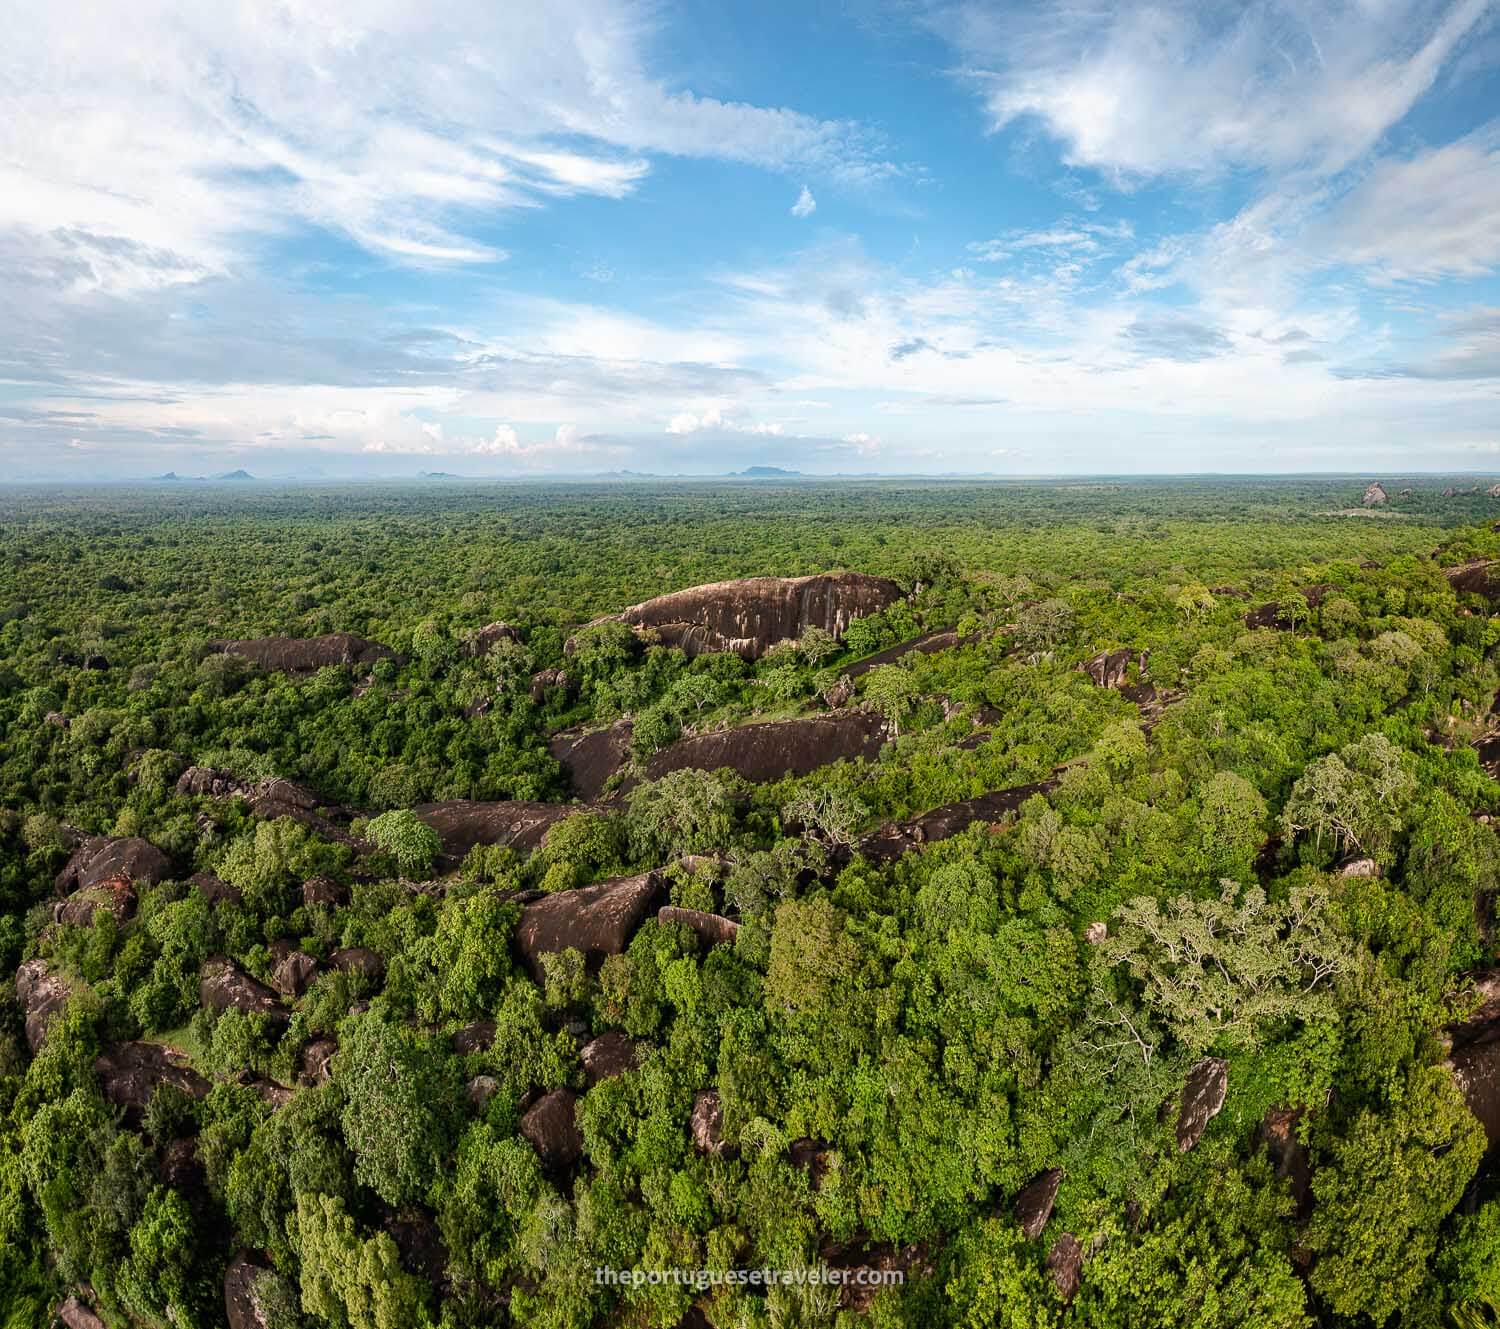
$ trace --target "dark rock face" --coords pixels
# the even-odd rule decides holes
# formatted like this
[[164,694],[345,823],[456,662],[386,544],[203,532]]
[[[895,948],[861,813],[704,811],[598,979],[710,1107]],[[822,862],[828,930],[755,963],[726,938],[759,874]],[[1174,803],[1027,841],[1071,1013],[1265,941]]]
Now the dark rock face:
[[85,927],[91,926],[97,912],[110,913],[117,923],[123,923],[135,912],[136,898],[132,881],[127,875],[122,874],[75,893],[53,906],[53,918],[56,923]]
[[1299,1213],[1305,1211],[1310,1194],[1310,1159],[1308,1147],[1298,1138],[1297,1128],[1304,1114],[1303,1108],[1286,1107],[1269,1110],[1257,1129],[1255,1139],[1266,1147],[1278,1177],[1287,1180]]
[[[1247,627],[1252,629],[1271,628],[1290,631],[1289,625],[1280,619],[1281,606],[1279,602],[1267,602],[1244,616],[1243,621]],[[1330,584],[1319,584],[1301,588],[1309,609],[1317,609],[1327,595],[1338,588]]]
[[300,1057],[300,1076],[306,1084],[316,1085],[326,1083],[332,1076],[331,1062],[338,1049],[336,1041],[330,1038],[320,1038],[308,1044],[302,1051]]
[[45,961],[39,958],[23,963],[18,970],[15,979],[17,1000],[25,1016],[25,1033],[28,1045],[33,1055],[39,1051],[51,1023],[62,1010],[71,994],[71,989],[64,979],[48,971]]
[[127,881],[155,884],[167,878],[171,870],[170,862],[162,852],[145,840],[138,837],[121,838],[98,836],[85,839],[55,879],[55,888],[60,894],[91,889],[113,879],[123,878]]
[[789,1144],[787,1152],[788,1161],[795,1167],[807,1173],[813,1189],[817,1190],[828,1170],[828,1158],[834,1152],[832,1146],[825,1142],[808,1137],[802,1137]]
[[505,845],[521,850],[536,849],[552,824],[581,809],[575,805],[519,801],[482,802],[465,800],[452,800],[418,806],[414,810],[419,818],[438,834],[444,854],[460,858],[476,845]]
[[207,1081],[192,1068],[185,1054],[160,1044],[145,1042],[125,1042],[110,1047],[95,1060],[94,1069],[100,1080],[104,1097],[110,1102],[133,1112],[143,1112],[159,1084],[170,1084],[196,1099],[204,1098],[210,1086]]
[[663,906],[657,913],[658,920],[664,923],[685,925],[690,928],[708,945],[732,944],[738,935],[739,923],[720,915],[672,906]]
[[276,990],[286,997],[300,997],[318,973],[318,963],[312,956],[300,951],[292,951],[282,958],[273,971],[272,978]]
[[797,639],[808,626],[817,626],[840,638],[852,620],[883,610],[903,597],[899,587],[888,579],[855,573],[840,573],[788,578],[755,578],[715,583],[670,593],[624,609],[619,617],[634,628],[652,630],[663,644],[680,648],[690,657],[707,652],[734,652],[749,660],[757,659],[776,643]]
[[466,1087],[466,1097],[472,1109],[477,1113],[483,1112],[489,1101],[499,1089],[499,1082],[494,1076],[480,1075],[468,1080]]
[[408,1273],[442,1290],[446,1277],[449,1255],[436,1222],[419,1210],[390,1217],[383,1225],[385,1231],[392,1239],[397,1249],[401,1264]]
[[289,1016],[272,991],[253,978],[232,961],[222,956],[214,956],[205,961],[200,972],[200,1005],[218,1012],[232,1008],[252,1013],[265,1014],[280,1022],[285,1022]]
[[96,1314],[92,1308],[75,1294],[68,1297],[58,1307],[56,1313],[58,1319],[69,1329],[107,1329],[105,1322]]
[[574,947],[592,962],[622,951],[660,894],[660,879],[653,871],[636,875],[610,879],[596,884],[550,895],[523,908],[516,936],[517,947],[535,976],[541,975],[540,956]]
[[565,769],[574,793],[581,799],[592,801],[600,798],[610,777],[630,760],[633,727],[627,719],[605,728],[588,731],[570,730],[555,735],[548,743],[548,752]]
[[1034,1239],[1040,1235],[1051,1216],[1062,1177],[1062,1170],[1053,1168],[1045,1171],[1028,1183],[1018,1195],[1014,1207],[1015,1215],[1027,1239]]
[[256,1292],[256,1279],[266,1271],[266,1266],[252,1262],[246,1252],[240,1251],[225,1269],[224,1290],[226,1321],[230,1329],[268,1329],[267,1313]]
[[759,783],[777,780],[789,775],[803,775],[841,759],[875,759],[885,740],[883,719],[873,711],[851,710],[783,721],[746,725],[682,739],[654,754],[646,764],[646,777],[655,780],[670,772],[683,769],[715,771],[726,767],[746,780]]
[[635,1043],[624,1033],[612,1031],[599,1036],[583,1046],[579,1055],[586,1083],[590,1088],[603,1081],[635,1069],[637,1064]]
[[160,1158],[160,1169],[163,1181],[174,1189],[200,1199],[206,1180],[206,1171],[197,1156],[196,1143],[191,1139],[176,1139],[168,1143]]
[[303,883],[302,896],[304,905],[310,908],[315,907],[337,908],[347,902],[349,895],[348,887],[323,876],[317,876]]
[[1145,672],[1150,651],[1132,652],[1128,647],[1104,651],[1079,664],[1078,669],[1087,674],[1097,686],[1118,690],[1126,686],[1129,665],[1133,662],[1137,665],[1138,672]]
[[234,1082],[249,1088],[265,1103],[274,1110],[279,1110],[292,1100],[294,1089],[270,1080],[258,1077],[248,1070],[241,1070],[234,1078]]
[[693,1145],[699,1152],[716,1157],[723,1157],[729,1150],[722,1133],[722,1109],[718,1093],[713,1090],[705,1090],[696,1095],[690,1121],[690,1131]]
[[947,630],[928,633],[884,650],[849,665],[843,672],[849,679],[856,679],[882,665],[894,662],[912,654],[934,654],[973,641],[975,637],[960,637],[956,631]]
[[1053,1278],[1055,1288],[1059,1299],[1065,1303],[1071,1302],[1081,1285],[1084,1259],[1084,1251],[1077,1238],[1070,1233],[1062,1233],[1047,1256],[1046,1265]]
[[394,653],[386,646],[346,633],[337,633],[311,638],[272,637],[256,639],[217,640],[210,643],[211,650],[244,658],[268,671],[308,675],[328,666],[350,665],[368,667],[383,659],[394,659]]
[[1058,785],[1056,778],[991,793],[939,808],[908,821],[888,823],[869,833],[858,843],[858,851],[873,861],[882,863],[891,862],[921,845],[945,839],[960,833],[976,822],[993,822],[1018,809],[1033,795],[1048,793]]
[[[898,1271],[909,1278],[930,1273],[934,1264],[926,1247],[922,1242],[900,1247],[884,1244],[869,1246],[851,1243],[845,1245],[831,1244],[824,1247],[820,1256],[830,1268],[849,1270],[866,1270],[890,1273]],[[868,1279],[862,1282],[851,1281],[841,1285],[838,1304],[841,1309],[861,1313],[868,1310],[881,1289],[878,1280]]]
[[497,1029],[496,1021],[483,1020],[471,1023],[458,1030],[452,1037],[452,1042],[455,1052],[461,1055],[470,1055],[489,1051],[494,1041]]
[[1483,1127],[1490,1147],[1500,1145],[1500,968],[1474,975],[1475,986],[1483,1000],[1482,1006],[1467,1020],[1448,1029],[1452,1050],[1446,1064],[1473,1114]]
[[1179,1150],[1184,1152],[1194,1147],[1201,1137],[1209,1122],[1222,1108],[1227,1090],[1227,1062],[1219,1058],[1204,1058],[1193,1065],[1189,1072],[1180,1098],[1176,1137]]
[[324,806],[316,791],[278,776],[254,782],[243,781],[228,773],[207,767],[191,766],[178,778],[177,793],[187,796],[219,799],[238,798],[245,800],[254,816],[267,820],[291,817],[333,838],[348,839],[338,823],[347,821],[349,814],[343,808]]
[[221,901],[237,905],[242,902],[242,893],[238,887],[224,882],[214,874],[206,871],[194,874],[189,880],[189,884],[197,887],[211,907]]
[[519,635],[516,629],[506,623],[497,621],[484,626],[473,632],[464,642],[464,653],[472,657],[481,657],[487,654],[492,647],[502,641],[519,642]]
[[534,704],[542,705],[550,691],[561,691],[569,699],[577,693],[577,682],[562,668],[554,668],[537,672],[530,678],[529,695]]
[[349,970],[358,972],[368,979],[379,982],[385,974],[385,959],[374,951],[361,947],[348,947],[333,951],[329,958],[332,967],[339,970]]
[[568,1089],[556,1089],[542,1096],[521,1118],[519,1132],[533,1147],[545,1166],[562,1169],[572,1166],[583,1154],[583,1140],[575,1124],[576,1098]]
[[1451,587],[1455,592],[1479,595],[1492,600],[1500,598],[1500,576],[1496,575],[1497,560],[1477,559],[1444,570]]

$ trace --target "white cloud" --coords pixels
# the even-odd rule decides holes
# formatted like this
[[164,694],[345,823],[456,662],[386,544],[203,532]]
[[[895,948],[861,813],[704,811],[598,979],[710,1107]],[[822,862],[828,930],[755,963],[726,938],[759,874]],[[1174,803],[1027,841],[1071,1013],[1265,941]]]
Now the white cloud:
[[816,211],[817,204],[815,199],[808,187],[804,185],[790,210],[792,216],[800,219],[810,216]]
[[672,415],[665,428],[667,434],[683,436],[700,433],[737,434],[764,436],[782,436],[785,431],[784,425],[778,422],[756,422],[744,423],[728,417],[719,407],[711,407],[701,412],[683,411]]
[[1219,171],[1241,166],[1338,170],[1364,153],[1430,88],[1448,58],[1490,10],[1489,0],[1306,0],[1298,5],[1242,0],[1106,0],[1102,5],[1004,7],[965,0],[939,11],[934,24],[956,45],[997,129],[1023,117],[1034,118],[1063,143],[1066,162],[1131,177],[1185,171]]

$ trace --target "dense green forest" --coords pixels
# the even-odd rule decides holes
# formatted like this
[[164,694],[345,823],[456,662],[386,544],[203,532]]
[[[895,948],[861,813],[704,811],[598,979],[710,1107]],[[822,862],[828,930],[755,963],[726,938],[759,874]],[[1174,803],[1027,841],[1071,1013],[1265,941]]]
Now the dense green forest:
[[[0,1324],[79,1327],[770,1326],[1500,1326],[1500,985],[1494,927],[1500,804],[1500,501],[1472,479],[1383,480],[1388,500],[1364,508],[1362,478],[1006,482],[906,481],[0,490],[0,975],[0,1170]],[[728,1270],[842,1271],[846,1280],[735,1281]],[[850,575],[737,589],[713,582]]]

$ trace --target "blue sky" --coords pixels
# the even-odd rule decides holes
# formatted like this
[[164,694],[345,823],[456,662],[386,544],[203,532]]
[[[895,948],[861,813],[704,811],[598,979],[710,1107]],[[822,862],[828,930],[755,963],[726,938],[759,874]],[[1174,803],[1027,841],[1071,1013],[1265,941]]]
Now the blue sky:
[[518,6],[466,1],[94,5],[14,6],[0,58],[0,468],[16,477],[87,479],[248,469],[259,475],[713,473],[770,463],[818,474],[1500,470],[1500,28],[1495,0],[1133,4],[878,3],[642,6],[609,0]]

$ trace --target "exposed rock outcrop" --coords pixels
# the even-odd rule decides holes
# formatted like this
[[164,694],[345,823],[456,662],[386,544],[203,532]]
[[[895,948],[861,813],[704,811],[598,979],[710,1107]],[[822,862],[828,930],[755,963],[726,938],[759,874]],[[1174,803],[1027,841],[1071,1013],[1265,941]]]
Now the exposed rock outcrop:
[[899,660],[913,654],[934,654],[976,640],[975,636],[961,637],[956,630],[944,630],[929,633],[885,649],[846,666],[843,673],[851,679],[856,679],[876,668]]
[[245,801],[253,815],[266,821],[288,816],[332,838],[348,839],[340,823],[347,822],[349,815],[344,808],[323,805],[317,793],[308,787],[280,777],[272,777],[256,781],[244,781],[227,772],[201,766],[191,766],[182,773],[176,787],[178,793],[185,796],[220,799],[239,798]]
[[670,593],[624,609],[619,617],[633,628],[652,631],[663,644],[680,648],[690,657],[707,652],[734,652],[753,661],[779,642],[795,640],[810,626],[817,626],[839,639],[853,620],[885,609],[903,597],[900,588],[889,579],[856,573],[838,573],[789,578],[754,578],[710,584]]
[[1361,500],[1362,506],[1367,507],[1382,505],[1388,502],[1388,494],[1378,482],[1372,482],[1365,490]]
[[1266,1147],[1278,1177],[1288,1181],[1290,1191],[1299,1212],[1305,1211],[1310,1194],[1311,1169],[1309,1148],[1298,1137],[1298,1126],[1305,1112],[1301,1107],[1283,1107],[1269,1110],[1255,1133],[1256,1142]]
[[336,908],[346,903],[349,897],[348,887],[325,876],[315,876],[302,884],[302,897],[304,905],[310,908],[315,907]]
[[579,1055],[587,1087],[591,1087],[603,1081],[635,1069],[637,1064],[636,1048],[632,1039],[622,1032],[610,1031],[592,1040],[581,1048]]
[[955,836],[977,822],[993,822],[1018,809],[1033,795],[1048,793],[1057,786],[1058,780],[1054,778],[991,793],[945,806],[906,821],[889,823],[874,830],[860,840],[857,847],[860,853],[875,862],[891,862],[919,846]]
[[1224,1059],[1211,1057],[1199,1060],[1190,1069],[1180,1098],[1176,1137],[1179,1150],[1185,1152],[1193,1148],[1199,1141],[1208,1123],[1222,1108],[1226,1096],[1228,1063]]
[[544,1095],[521,1117],[519,1132],[533,1147],[544,1165],[556,1169],[565,1169],[577,1162],[583,1153],[583,1139],[575,1124],[576,1098],[570,1090],[559,1088]]
[[542,705],[550,693],[560,690],[567,699],[576,695],[578,688],[576,680],[565,670],[558,668],[553,668],[540,671],[532,675],[529,687],[529,695],[534,704]]
[[147,840],[137,837],[92,836],[84,840],[55,879],[54,886],[59,894],[89,890],[111,880],[123,878],[128,882],[155,884],[167,878],[171,871],[171,864],[165,855]]
[[23,1011],[26,1040],[33,1055],[41,1048],[47,1029],[64,1007],[71,994],[71,987],[61,976],[51,973],[44,960],[37,958],[20,965],[15,978],[17,1001]]
[[1476,559],[1443,570],[1454,592],[1479,595],[1493,601],[1500,598],[1500,560]]
[[226,1268],[224,1279],[224,1294],[226,1321],[229,1329],[270,1329],[267,1309],[262,1303],[256,1284],[262,1275],[269,1272],[267,1266],[252,1261],[247,1252],[240,1251]]
[[474,1077],[467,1082],[465,1091],[466,1097],[472,1109],[477,1113],[482,1113],[500,1087],[499,1082],[494,1076],[480,1075]]
[[289,1016],[273,991],[253,978],[231,960],[223,956],[214,956],[205,961],[200,971],[200,1005],[219,1012],[232,1008],[250,1013],[263,1014],[283,1024]]
[[454,1033],[451,1039],[455,1052],[461,1055],[472,1055],[489,1051],[494,1041],[497,1030],[497,1023],[492,1020],[480,1020],[466,1025]]
[[194,1070],[184,1052],[157,1043],[132,1041],[113,1045],[96,1058],[94,1068],[100,1080],[103,1094],[108,1101],[133,1113],[142,1113],[159,1085],[169,1084],[196,1099],[204,1098],[210,1088],[208,1081]]
[[716,1090],[704,1090],[696,1095],[690,1119],[690,1132],[694,1148],[707,1155],[721,1157],[730,1151],[723,1137],[722,1128],[722,1106]]
[[502,641],[518,642],[520,638],[517,629],[505,623],[497,621],[486,625],[476,630],[465,639],[463,648],[465,653],[472,657],[481,657],[487,654],[493,646]]
[[[929,1248],[921,1242],[899,1247],[883,1243],[876,1245],[849,1243],[826,1245],[820,1253],[821,1259],[830,1268],[851,1271],[865,1270],[886,1275],[898,1272],[908,1279],[931,1273],[934,1265]],[[840,1309],[860,1314],[867,1311],[885,1284],[883,1279],[866,1275],[841,1283],[838,1304]]]
[[1144,673],[1150,653],[1147,649],[1134,653],[1129,647],[1101,652],[1078,665],[1078,670],[1087,674],[1097,686],[1117,690],[1125,687],[1128,680],[1128,668],[1134,662],[1139,673]]
[[691,769],[714,771],[726,767],[745,780],[758,783],[774,781],[790,775],[800,776],[841,759],[875,759],[885,741],[885,725],[878,713],[862,710],[843,710],[833,714],[822,714],[782,721],[749,724],[681,739],[654,754],[645,765],[647,779],[658,779],[674,770]]
[[361,947],[346,947],[333,951],[329,958],[329,964],[336,970],[357,972],[370,980],[377,982],[383,978],[386,968],[384,957],[369,949]]
[[196,873],[188,879],[190,885],[197,887],[207,903],[211,906],[223,901],[235,905],[242,903],[242,893],[239,887],[226,883],[214,874],[207,871]]
[[495,801],[451,800],[421,805],[414,809],[417,816],[439,836],[443,852],[451,857],[460,858],[476,845],[501,845],[523,850],[536,849],[552,824],[581,809],[575,805],[524,801]]
[[540,956],[574,947],[592,962],[622,951],[656,902],[662,886],[657,873],[649,872],[613,879],[550,895],[524,906],[516,935],[517,948],[535,977],[541,978]]
[[308,675],[326,667],[347,665],[368,667],[383,659],[394,659],[394,652],[384,645],[346,633],[337,633],[310,638],[272,637],[253,639],[220,639],[209,643],[211,651],[241,657],[268,671]]
[[272,982],[277,991],[286,997],[293,998],[300,997],[316,976],[318,971],[317,961],[311,956],[302,951],[290,951],[276,965],[272,974]]
[[123,873],[87,888],[79,890],[53,906],[53,918],[56,923],[85,927],[91,926],[97,912],[109,913],[119,925],[123,923],[135,912],[136,897],[132,880]]
[[57,1307],[56,1316],[68,1329],[107,1329],[105,1322],[96,1313],[91,1306],[76,1294],[72,1294]]
[[663,906],[657,913],[658,920],[664,923],[684,925],[693,930],[706,945],[733,944],[739,930],[739,923],[717,914],[671,906]]
[[622,720],[606,728],[589,730],[567,730],[557,734],[548,743],[549,754],[562,766],[567,775],[573,792],[581,799],[592,801],[599,798],[611,776],[630,760],[633,727],[630,721]]
[[1473,1114],[1483,1127],[1490,1147],[1500,1146],[1500,968],[1473,975],[1474,985],[1483,1002],[1467,1020],[1448,1028],[1452,1049],[1446,1063]]
[[1066,1232],[1060,1235],[1046,1259],[1046,1266],[1052,1276],[1055,1289],[1060,1300],[1066,1304],[1075,1297],[1081,1285],[1084,1260],[1084,1252],[1081,1244],[1073,1234]]
[[[1245,615],[1243,621],[1248,628],[1254,629],[1273,628],[1287,631],[1293,626],[1283,619],[1281,602],[1273,601],[1262,605]],[[1300,589],[1310,611],[1318,608],[1329,593],[1337,589],[1333,584],[1318,584]]]
[[1054,1168],[1043,1172],[1026,1185],[1017,1196],[1014,1206],[1015,1215],[1027,1239],[1034,1239],[1040,1235],[1051,1216],[1062,1177],[1062,1170]]

